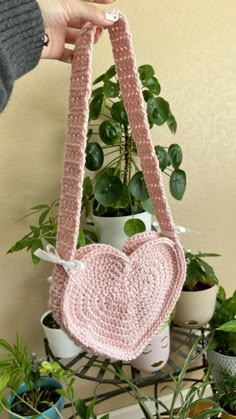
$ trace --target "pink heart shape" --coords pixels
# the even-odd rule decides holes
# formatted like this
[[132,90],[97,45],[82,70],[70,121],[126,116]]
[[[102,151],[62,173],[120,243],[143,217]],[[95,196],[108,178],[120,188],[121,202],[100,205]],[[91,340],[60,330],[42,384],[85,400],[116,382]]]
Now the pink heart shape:
[[181,291],[185,275],[185,262],[182,248],[177,240],[172,240],[165,237],[159,237],[156,233],[142,233],[127,240],[121,251],[105,244],[94,244],[80,248],[76,254],[76,258],[85,264],[85,270],[71,271],[70,276],[64,272],[62,267],[57,266],[53,275],[54,279],[51,291],[50,305],[57,319],[74,342],[100,355],[110,358],[128,361],[137,357],[149,342],[154,334],[168,318],[174,307]]

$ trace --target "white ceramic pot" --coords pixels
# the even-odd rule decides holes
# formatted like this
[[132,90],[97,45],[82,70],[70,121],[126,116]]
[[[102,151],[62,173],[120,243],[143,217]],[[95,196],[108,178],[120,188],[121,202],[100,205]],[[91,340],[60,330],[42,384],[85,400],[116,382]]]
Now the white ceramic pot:
[[217,293],[219,288],[215,285],[208,289],[200,291],[182,291],[179,299],[177,302],[175,309],[174,323],[179,326],[191,329],[192,328],[199,328],[208,323],[211,319],[214,313]]
[[114,217],[100,217],[93,215],[93,218],[96,230],[100,237],[102,243],[108,244],[116,248],[120,249],[124,243],[128,238],[124,232],[124,226],[125,222],[133,218],[138,219],[144,222],[147,231],[151,231],[151,214],[147,213],[148,212],[144,212],[133,216],[132,215],[128,216]]
[[158,334],[153,337],[150,343],[146,346],[144,350],[135,360],[131,361],[131,365],[135,368],[142,371],[150,372],[154,372],[159,370],[164,367],[168,360],[170,351],[170,337],[169,324],[165,329]]
[[219,381],[220,374],[220,370],[223,369],[227,369],[234,375],[236,375],[236,356],[230,356],[224,355],[215,351],[210,351],[208,352],[207,353],[207,360],[210,366],[211,364],[212,366],[212,375],[215,381]]
[[45,326],[43,322],[45,318],[51,311],[49,310],[43,314],[40,320],[40,322],[43,328],[44,332],[49,344],[49,346],[54,356],[60,358],[68,358],[73,357],[77,355],[81,352],[82,352],[82,349],[76,345],[75,344],[66,334],[62,329],[53,329],[46,326]]

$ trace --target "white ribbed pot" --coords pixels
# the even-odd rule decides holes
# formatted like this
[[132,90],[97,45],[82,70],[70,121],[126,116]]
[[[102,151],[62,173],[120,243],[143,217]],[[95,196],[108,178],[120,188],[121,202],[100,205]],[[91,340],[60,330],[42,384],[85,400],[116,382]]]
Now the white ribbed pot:
[[135,368],[142,371],[150,372],[154,372],[159,370],[164,367],[168,360],[170,351],[170,330],[169,325],[163,329],[161,332],[153,337],[150,343],[146,346],[144,350],[136,359],[131,361],[131,365]]
[[174,323],[179,326],[186,328],[199,328],[208,323],[211,319],[214,313],[217,293],[219,288],[215,285],[214,286],[205,290],[199,291],[182,291],[179,299],[177,302],[175,309]]
[[76,345],[75,344],[66,334],[62,329],[55,329],[47,327],[44,323],[44,320],[51,311],[49,310],[43,314],[40,320],[40,322],[42,326],[50,348],[54,356],[60,358],[70,358],[75,356],[82,352],[82,349]]
[[139,214],[126,216],[116,217],[100,217],[93,215],[93,218],[96,230],[100,237],[101,242],[112,246],[116,248],[120,249],[124,243],[128,238],[124,232],[124,226],[125,222],[133,218],[135,219],[139,219],[144,222],[147,231],[151,231],[151,214],[147,213],[148,212],[144,212]]
[[208,351],[207,354],[207,360],[209,365],[212,365],[212,375],[215,381],[220,381],[220,371],[223,369],[227,369],[234,375],[236,375],[236,356],[232,356],[224,355],[218,352],[214,351]]

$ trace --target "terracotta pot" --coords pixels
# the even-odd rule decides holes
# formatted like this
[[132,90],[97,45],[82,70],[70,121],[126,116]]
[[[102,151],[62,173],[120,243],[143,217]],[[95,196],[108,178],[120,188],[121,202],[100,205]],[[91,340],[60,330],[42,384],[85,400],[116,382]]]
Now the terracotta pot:
[[135,368],[142,371],[151,372],[157,371],[164,367],[168,360],[170,351],[170,336],[169,325],[162,331],[153,337],[151,341],[145,348],[141,355],[138,356],[135,360],[131,361],[131,365]]
[[93,218],[96,230],[100,236],[100,239],[102,243],[110,245],[116,248],[120,249],[124,243],[128,238],[124,232],[124,226],[125,222],[133,218],[138,219],[144,222],[147,231],[151,231],[151,214],[147,213],[148,212],[144,212],[139,214],[126,216],[116,217],[103,217],[93,216]]
[[218,288],[215,284],[214,286],[208,289],[200,291],[182,291],[179,299],[176,305],[174,320],[174,323],[179,326],[191,329],[192,328],[199,328],[201,327],[210,321],[214,313],[217,293]]

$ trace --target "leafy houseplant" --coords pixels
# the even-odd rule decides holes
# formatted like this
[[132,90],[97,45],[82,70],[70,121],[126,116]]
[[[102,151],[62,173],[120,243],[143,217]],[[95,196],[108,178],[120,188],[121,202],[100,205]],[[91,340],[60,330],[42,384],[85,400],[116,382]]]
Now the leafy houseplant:
[[220,378],[219,382],[215,386],[215,399],[224,410],[223,417],[224,419],[229,418],[236,417],[236,375],[231,373],[228,369],[222,369],[220,372]]
[[[24,344],[18,336],[16,342],[13,346],[5,340],[0,338],[0,410],[6,410],[13,418],[22,417],[29,417],[37,415],[41,418],[43,417],[54,418],[59,418],[64,405],[64,400],[57,391],[61,388],[61,384],[57,381],[41,374],[37,360],[35,355],[31,355],[25,344]],[[10,389],[10,397],[7,398],[6,394]]]
[[[94,178],[86,177],[84,187],[84,200],[87,214],[89,214],[91,207],[95,216],[110,217],[133,215],[146,211],[153,213],[153,209],[138,160],[136,146],[132,134],[116,74],[115,66],[112,66],[103,74],[96,79],[93,84],[98,87],[93,89],[90,107],[90,127],[88,133],[88,140],[86,152],[86,169],[97,173]],[[151,128],[155,125],[160,126],[166,123],[172,133],[176,132],[177,124],[168,104],[160,95],[161,87],[154,73],[153,67],[149,65],[143,65],[138,68],[143,90],[143,94],[146,104],[147,117]],[[155,147],[156,156],[159,161],[160,168],[169,178],[169,185],[172,196],[179,200],[183,197],[186,185],[186,176],[184,171],[180,169],[183,157],[181,147],[177,144],[172,144],[168,147],[159,145]],[[141,223],[131,220],[125,228],[128,236],[145,229]]]
[[208,264],[204,259],[208,257],[216,257],[220,255],[213,253],[200,253],[194,254],[189,251],[185,251],[186,265],[187,266],[186,273],[186,277],[181,295],[176,305],[175,319],[174,320],[177,325],[190,328],[197,328],[201,327],[210,321],[214,312],[217,292],[217,288],[219,281],[211,265]]

